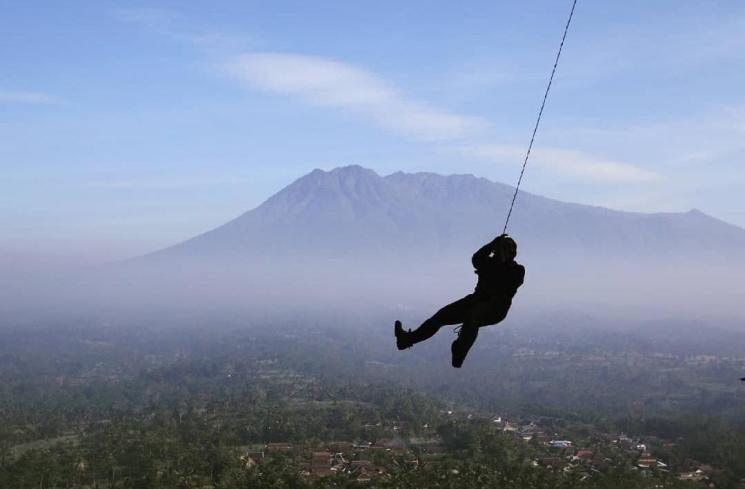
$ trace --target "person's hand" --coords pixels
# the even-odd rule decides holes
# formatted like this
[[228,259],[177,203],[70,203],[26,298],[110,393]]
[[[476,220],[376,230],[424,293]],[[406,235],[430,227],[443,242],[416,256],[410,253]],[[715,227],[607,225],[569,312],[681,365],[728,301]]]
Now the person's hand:
[[493,239],[491,243],[492,246],[496,246],[500,240],[501,240],[508,236],[507,234],[501,234]]

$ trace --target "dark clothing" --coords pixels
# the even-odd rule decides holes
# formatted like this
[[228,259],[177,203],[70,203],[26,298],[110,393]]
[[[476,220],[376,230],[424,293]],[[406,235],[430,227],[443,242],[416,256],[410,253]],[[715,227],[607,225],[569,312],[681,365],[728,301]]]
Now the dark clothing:
[[490,243],[478,250],[472,257],[472,263],[479,278],[475,290],[475,294],[480,295],[505,297],[512,298],[516,294],[517,290],[523,283],[525,271],[524,267],[513,260],[504,262],[500,262],[498,258],[491,256],[492,250]]
[[470,294],[442,308],[410,334],[412,344],[426,340],[435,334],[442,326],[462,324],[461,335],[468,330],[497,323],[505,318],[511,304],[511,299],[497,297],[479,296],[475,294]]
[[453,344],[453,365],[459,367],[476,338],[480,327],[498,323],[506,317],[517,289],[523,284],[525,271],[524,267],[513,260],[501,262],[499,256],[493,256],[493,242],[478,250],[472,257],[472,262],[479,279],[474,292],[442,308],[410,334],[411,345],[423,341],[434,335],[442,326],[462,324],[458,337]]

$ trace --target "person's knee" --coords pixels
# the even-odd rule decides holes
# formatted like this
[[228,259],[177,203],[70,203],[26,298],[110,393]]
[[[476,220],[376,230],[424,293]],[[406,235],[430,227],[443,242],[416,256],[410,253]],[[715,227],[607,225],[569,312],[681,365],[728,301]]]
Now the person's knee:
[[488,325],[494,325],[498,323],[499,323],[505,319],[507,315],[507,311],[501,311],[496,314],[495,314],[490,317],[486,318],[486,320],[483,325],[485,326]]
[[465,344],[470,344],[474,342],[477,337],[478,333],[478,328],[473,326],[468,325],[464,325],[461,329],[458,338],[455,340]]

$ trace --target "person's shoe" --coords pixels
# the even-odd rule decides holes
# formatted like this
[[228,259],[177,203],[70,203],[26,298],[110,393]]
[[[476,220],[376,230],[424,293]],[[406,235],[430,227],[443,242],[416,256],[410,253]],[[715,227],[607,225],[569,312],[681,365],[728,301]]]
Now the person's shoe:
[[394,332],[396,339],[397,348],[400,350],[403,350],[411,347],[413,344],[410,338],[411,334],[410,331],[405,331],[402,326],[401,321],[395,321]]
[[452,366],[455,368],[461,368],[467,353],[467,349],[463,348],[463,344],[456,339],[453,342],[451,346],[452,360]]

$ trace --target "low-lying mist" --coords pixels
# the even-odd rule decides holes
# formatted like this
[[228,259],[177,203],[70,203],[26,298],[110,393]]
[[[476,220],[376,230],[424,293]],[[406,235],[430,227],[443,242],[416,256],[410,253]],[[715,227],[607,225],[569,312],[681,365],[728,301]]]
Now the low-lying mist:
[[[406,319],[410,323],[418,323],[444,305],[471,292],[476,281],[468,256],[421,255],[379,260],[361,251],[358,256],[318,260],[311,257],[295,256],[272,260],[217,260],[210,258],[183,260],[137,260],[74,270],[48,270],[28,264],[0,277],[0,311],[6,320],[17,318],[59,319],[85,317],[146,319],[155,314],[175,317],[267,317],[286,318],[337,317],[352,318],[370,316]],[[552,258],[527,255],[517,258],[527,268],[525,281],[514,300],[511,316],[522,318],[540,317],[548,314],[585,315],[603,318],[605,322],[661,318],[728,320],[733,325],[744,319],[742,277],[745,267],[736,263],[696,262],[679,259],[661,260],[582,260],[569,255]]]

